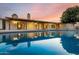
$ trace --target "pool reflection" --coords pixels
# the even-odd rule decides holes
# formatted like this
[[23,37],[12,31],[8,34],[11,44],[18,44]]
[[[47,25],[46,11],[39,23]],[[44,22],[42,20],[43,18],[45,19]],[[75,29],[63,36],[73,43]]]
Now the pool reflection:
[[23,33],[15,33],[5,34],[1,34],[2,38],[1,40],[0,38],[0,43],[6,42],[5,43],[7,44],[5,45],[12,44],[14,46],[16,46],[20,43],[25,42],[29,43],[27,44],[29,48],[31,45],[31,41],[44,40],[56,37],[59,37],[60,36],[59,33],[51,32],[52,31],[48,32],[37,32]]
[[[8,53],[7,54],[24,54],[29,55],[27,54],[36,55],[37,54],[38,56],[38,54],[42,55],[46,55],[44,54],[49,55],[60,55],[58,54],[62,55],[65,54],[63,55],[74,54],[79,54],[79,37],[78,39],[79,32],[77,31],[50,31],[46,32],[30,32],[18,33],[14,33],[0,34],[0,52],[2,52],[3,50],[3,52],[7,51]],[[6,53],[0,53],[0,54],[4,54]]]

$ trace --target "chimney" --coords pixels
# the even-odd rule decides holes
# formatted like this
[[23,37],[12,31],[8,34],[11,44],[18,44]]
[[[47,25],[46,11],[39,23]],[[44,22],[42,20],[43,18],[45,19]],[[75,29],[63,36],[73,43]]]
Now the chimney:
[[30,13],[27,14],[27,19],[30,20],[31,16],[30,18]]

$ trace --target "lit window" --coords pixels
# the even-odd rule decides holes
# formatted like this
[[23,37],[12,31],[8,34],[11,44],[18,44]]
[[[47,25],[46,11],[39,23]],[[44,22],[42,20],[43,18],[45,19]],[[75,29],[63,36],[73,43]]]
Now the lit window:
[[17,24],[17,21],[12,21],[13,24]]
[[18,29],[21,29],[22,27],[21,23],[18,23],[17,26]]

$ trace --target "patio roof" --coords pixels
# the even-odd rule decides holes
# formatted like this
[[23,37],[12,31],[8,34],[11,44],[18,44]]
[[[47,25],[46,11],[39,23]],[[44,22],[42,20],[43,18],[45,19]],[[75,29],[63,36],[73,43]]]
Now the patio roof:
[[7,17],[4,19],[8,20],[12,20],[19,21],[23,21],[34,22],[39,22],[44,23],[42,22],[47,23],[54,23],[56,22],[52,22],[39,20],[27,19],[17,18]]

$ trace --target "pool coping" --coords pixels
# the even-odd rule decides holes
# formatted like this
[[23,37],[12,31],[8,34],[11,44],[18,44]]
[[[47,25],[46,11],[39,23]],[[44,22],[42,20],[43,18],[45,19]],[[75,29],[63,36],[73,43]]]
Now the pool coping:
[[42,32],[53,31],[77,31],[75,30],[0,30],[0,34],[5,33],[12,33],[23,32]]

